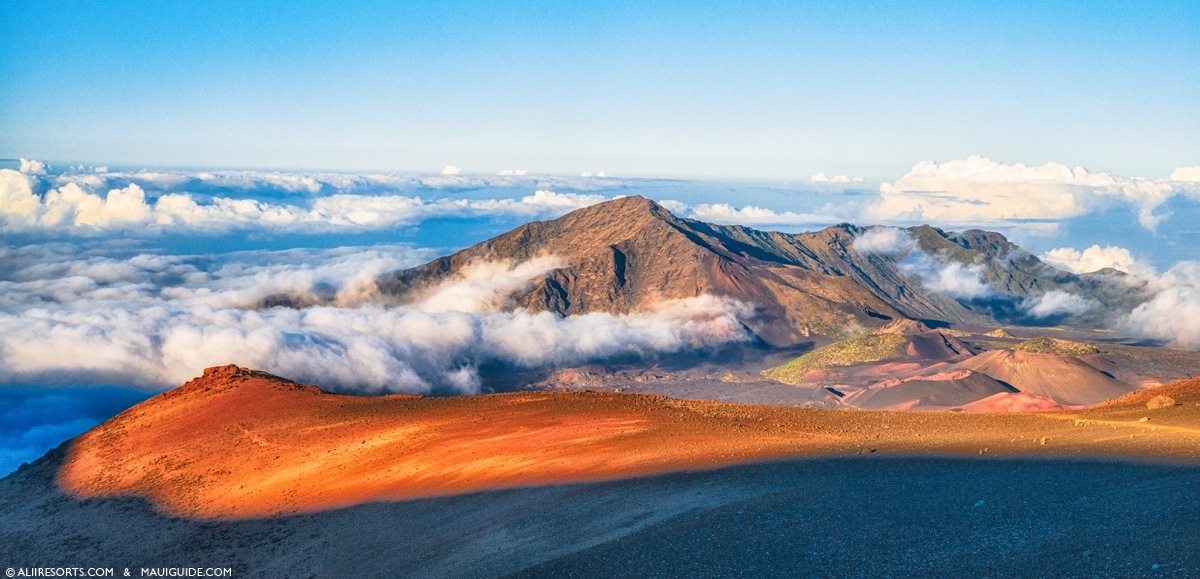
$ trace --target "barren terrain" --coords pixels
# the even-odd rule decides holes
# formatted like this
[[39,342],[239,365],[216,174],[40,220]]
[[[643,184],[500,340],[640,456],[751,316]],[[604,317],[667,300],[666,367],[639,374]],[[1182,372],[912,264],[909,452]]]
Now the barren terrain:
[[63,489],[78,497],[143,496],[170,513],[211,519],[251,517],[329,509],[378,500],[398,500],[509,487],[600,480],[789,457],[862,454],[963,456],[1122,457],[1195,462],[1200,455],[1200,380],[1154,389],[1172,395],[1171,406],[1149,410],[1141,396],[1087,410],[1034,413],[917,413],[791,408],[684,400],[632,394],[585,392],[530,392],[464,397],[350,397],[330,394],[261,373],[228,366],[207,370],[205,376],[135,407],[73,441],[58,479]]
[[1086,410],[1033,413],[897,412],[795,408],[684,400],[624,393],[538,392],[447,398],[341,396],[229,365],[137,406],[0,481],[0,561],[15,567],[100,565],[121,568],[227,566],[239,577],[795,577],[1189,577],[1200,572],[1200,379],[1147,390]]

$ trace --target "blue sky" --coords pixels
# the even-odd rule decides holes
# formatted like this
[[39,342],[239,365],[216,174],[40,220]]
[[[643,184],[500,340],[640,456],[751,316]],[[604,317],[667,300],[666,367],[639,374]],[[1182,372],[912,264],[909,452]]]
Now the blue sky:
[[1193,2],[1063,3],[804,3],[522,2],[472,3],[15,2],[7,4],[0,42],[0,156],[127,166],[433,171],[450,164],[481,173],[510,169],[569,174],[592,170],[627,176],[780,179],[806,178],[818,172],[892,179],[922,160],[942,161],[979,154],[1009,163],[1037,165],[1052,161],[1130,176],[1162,178],[1177,167],[1200,165],[1200,6]]

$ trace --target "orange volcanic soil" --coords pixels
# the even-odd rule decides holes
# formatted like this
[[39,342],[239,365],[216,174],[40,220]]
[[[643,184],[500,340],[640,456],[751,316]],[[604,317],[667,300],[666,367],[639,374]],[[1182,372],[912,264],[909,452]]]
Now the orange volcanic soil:
[[1165,387],[1177,405],[1148,411],[1144,391],[1090,410],[1032,413],[890,412],[810,409],[710,402],[628,394],[580,392],[535,392],[440,398],[406,396],[358,397],[331,394],[256,371],[228,366],[206,370],[204,376],[138,405],[74,440],[58,477],[61,488],[78,497],[129,495],[147,497],[166,512],[200,518],[240,518],[335,508],[370,501],[403,499],[524,485],[593,480],[717,466],[778,457],[826,454],[889,454],[1107,456],[1151,457],[1195,462],[1200,451],[1200,379]]

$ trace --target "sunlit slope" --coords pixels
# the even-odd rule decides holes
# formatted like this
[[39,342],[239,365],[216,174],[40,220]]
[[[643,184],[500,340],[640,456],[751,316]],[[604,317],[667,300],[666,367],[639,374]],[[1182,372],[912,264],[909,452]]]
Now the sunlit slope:
[[[419,266],[382,275],[376,280],[380,293],[397,302],[420,303],[442,284],[465,277],[479,262],[517,264],[553,255],[560,263],[544,271],[531,273],[528,285],[516,292],[504,307],[571,315],[602,312],[616,314],[650,310],[661,301],[709,294],[738,300],[757,307],[757,315],[748,324],[758,337],[775,346],[791,346],[806,342],[812,333],[845,338],[863,327],[874,328],[894,319],[928,319],[961,324],[994,325],[999,317],[1018,319],[1017,305],[1056,289],[1092,300],[1103,306],[1072,316],[1071,323],[1091,328],[1108,321],[1111,313],[1132,310],[1143,298],[1137,282],[1114,269],[1085,275],[1059,270],[1008,241],[1000,233],[972,230],[955,234],[925,225],[898,232],[906,242],[892,251],[859,251],[855,242],[877,229],[841,224],[813,232],[793,234],[714,224],[677,217],[664,207],[644,197],[630,195],[583,208],[553,220],[531,222],[476,245]],[[931,264],[968,266],[995,295],[979,303],[960,300],[916,283],[909,261],[925,259]]]
[[1097,404],[1111,398],[1116,398],[1134,390],[1133,386],[1121,382],[1074,357],[1051,352],[1038,353],[1016,350],[992,350],[951,366],[947,370],[969,370],[982,373],[1013,386],[1022,392],[1044,396],[1066,405],[1088,405]]
[[841,366],[892,359],[904,355],[904,346],[908,343],[904,336],[889,334],[864,334],[818,348],[787,363],[761,372],[764,376],[784,383],[796,385],[804,382],[804,375],[812,371],[834,366]]
[[204,518],[249,517],[320,510],[373,501],[457,493],[522,485],[591,480],[724,465],[783,456],[838,454],[1024,454],[1156,457],[1195,461],[1200,447],[1200,383],[1174,389],[1175,405],[1148,411],[1144,402],[1120,403],[1082,412],[1013,414],[921,413],[824,410],[677,400],[654,396],[581,392],[529,393],[444,398],[339,396],[260,373],[229,366],[207,370],[203,377],[139,405],[74,440],[59,476],[60,487],[78,497],[128,495],[147,497],[166,512]]
[[916,362],[921,365],[962,360],[975,354],[976,349],[961,341],[957,337],[934,330],[917,321],[904,319],[894,321],[883,327],[857,336],[820,347],[789,362],[762,372],[765,377],[788,384],[799,385],[806,381],[805,374],[833,367],[845,366],[903,358],[909,362]]
[[760,420],[774,414],[751,406],[735,406],[634,395],[529,393],[441,398],[340,396],[264,374],[231,366],[207,370],[204,376],[137,406],[80,437],[60,478],[64,487],[80,494],[130,493],[151,496],[169,511],[206,516],[246,516],[341,506],[372,500],[455,493],[494,487],[601,478],[719,464],[798,451],[817,436],[811,427]]
[[811,333],[841,335],[845,327],[874,326],[902,315],[849,277],[821,272],[791,260],[736,242],[708,228],[707,224],[681,219],[651,200],[633,195],[577,210],[555,220],[530,222],[499,236],[418,267],[382,275],[377,281],[380,292],[401,303],[420,303],[442,284],[461,278],[481,263],[517,264],[552,255],[559,263],[553,268],[533,276],[503,307],[553,312],[562,315],[598,313],[622,314],[652,310],[665,300],[687,299],[703,295],[719,296],[754,305],[757,315],[747,322],[758,337],[778,347],[805,342]]

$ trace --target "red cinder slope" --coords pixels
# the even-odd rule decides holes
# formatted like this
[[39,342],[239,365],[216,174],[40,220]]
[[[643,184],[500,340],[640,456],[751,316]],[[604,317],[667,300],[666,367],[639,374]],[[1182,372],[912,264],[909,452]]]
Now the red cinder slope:
[[798,451],[812,434],[792,428],[784,435],[774,424],[748,423],[738,413],[739,405],[725,405],[722,416],[706,417],[706,409],[720,405],[647,396],[586,393],[528,393],[441,398],[407,396],[359,397],[330,394],[263,373],[228,366],[206,369],[204,376],[137,406],[78,438],[59,480],[65,489],[83,495],[127,493],[149,496],[171,512],[204,516],[249,516],[343,506],[371,500],[437,495],[496,487],[612,477],[725,463]]
[[259,372],[228,366],[206,370],[204,376],[138,405],[72,441],[58,476],[59,487],[75,497],[140,496],[169,513],[202,518],[237,518],[322,510],[373,501],[403,499],[525,485],[585,481],[717,466],[789,455],[844,454],[1027,454],[1079,456],[1151,456],[1195,462],[1200,451],[1200,409],[1187,389],[1162,390],[1178,394],[1179,405],[1148,411],[1144,403],[1074,412],[1006,413],[840,411],[683,400],[631,394],[579,392],[535,392],[439,398],[406,396],[362,397],[336,395]]

